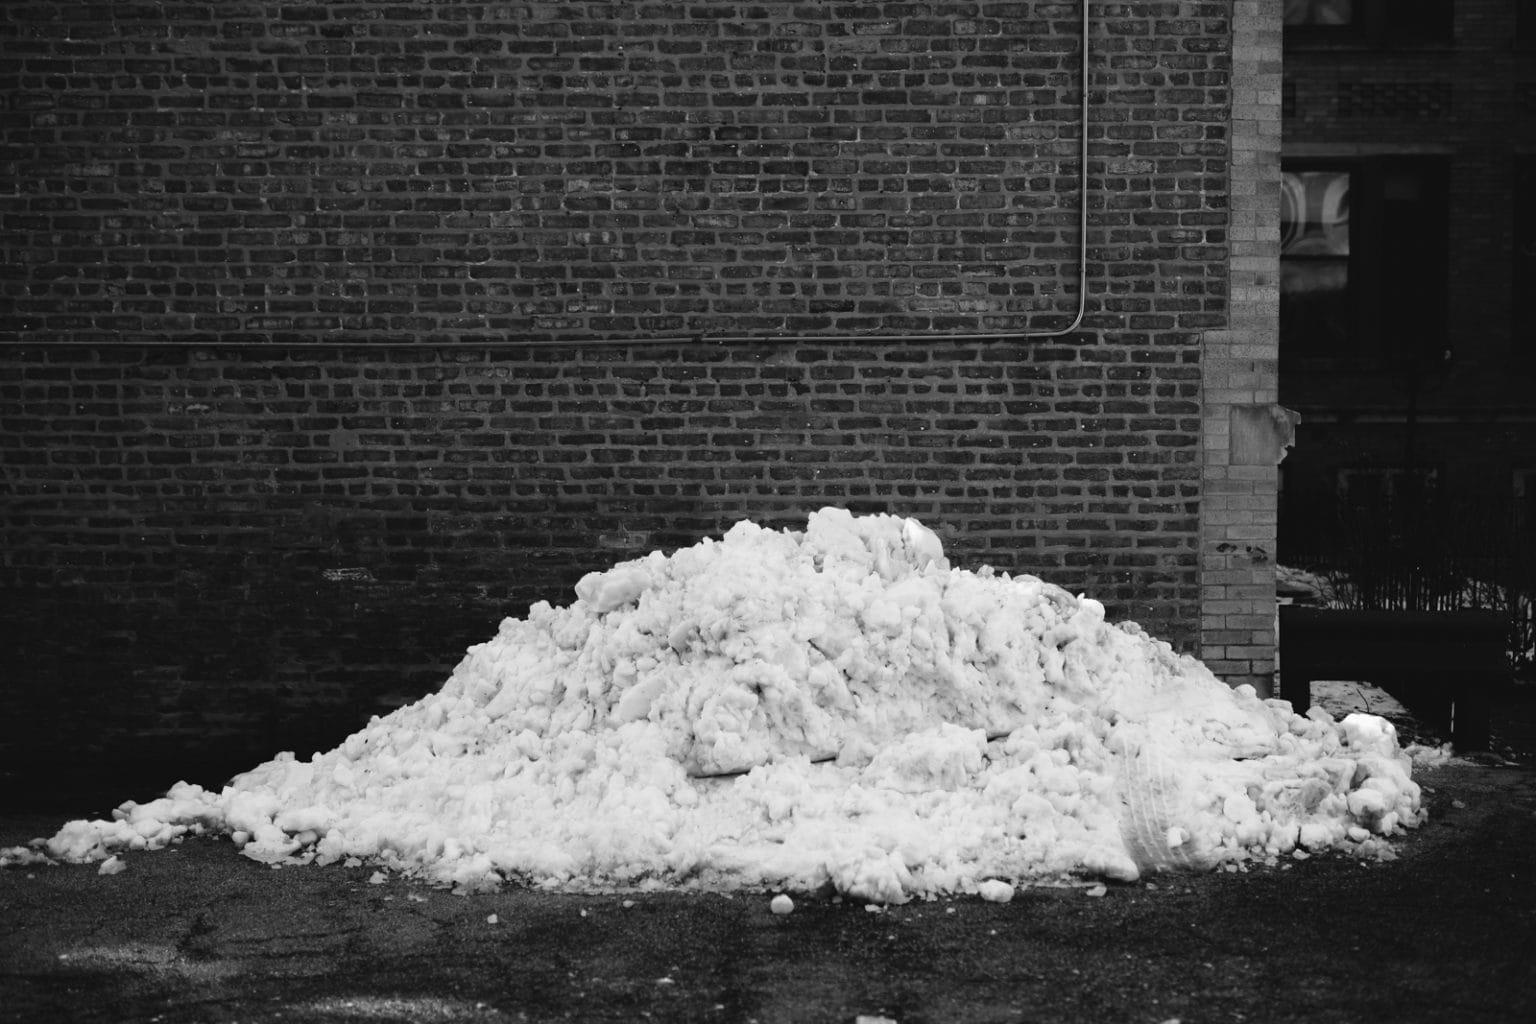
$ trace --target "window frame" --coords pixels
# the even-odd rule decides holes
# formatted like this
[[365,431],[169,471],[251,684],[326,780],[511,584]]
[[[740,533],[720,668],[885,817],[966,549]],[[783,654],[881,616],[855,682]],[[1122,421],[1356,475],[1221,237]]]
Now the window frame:
[[[1359,292],[1360,257],[1353,209],[1360,183],[1362,161],[1355,159],[1303,159],[1282,161],[1282,177],[1287,174],[1330,173],[1348,173],[1351,209],[1349,252],[1345,258],[1348,319],[1346,330],[1350,343],[1347,352],[1321,352],[1310,349],[1295,353],[1295,344],[1290,347],[1297,357],[1306,360],[1334,360],[1358,354],[1363,325],[1360,321],[1361,302]],[[1280,258],[1281,276],[1281,309],[1285,304],[1284,281],[1287,261],[1307,263],[1338,259],[1336,257],[1286,256],[1283,250],[1283,239]],[[1283,332],[1281,338],[1281,354],[1286,355]]]
[[[1280,358],[1284,369],[1359,367],[1370,371],[1414,360],[1423,368],[1435,365],[1447,341],[1449,306],[1448,254],[1450,225],[1450,156],[1435,154],[1403,153],[1367,156],[1294,158],[1282,160],[1282,174],[1316,171],[1348,171],[1350,175],[1350,243],[1348,271],[1349,340],[1343,351],[1300,350],[1280,332]],[[1432,192],[1421,201],[1441,219],[1427,227],[1430,259],[1423,274],[1439,286],[1432,303],[1411,318],[1426,325],[1423,333],[1406,344],[1389,336],[1389,301],[1394,290],[1388,272],[1390,244],[1384,238],[1392,228],[1403,229],[1389,214],[1388,184],[1395,178],[1411,174],[1422,188]],[[1290,257],[1280,254],[1283,306],[1284,266]]]

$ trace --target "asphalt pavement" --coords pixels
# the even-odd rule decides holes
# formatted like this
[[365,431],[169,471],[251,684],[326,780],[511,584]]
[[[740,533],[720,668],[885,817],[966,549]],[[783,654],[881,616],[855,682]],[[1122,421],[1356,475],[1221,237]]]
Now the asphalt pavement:
[[[1334,854],[1241,871],[1162,876],[1092,894],[1084,887],[1026,886],[1006,905],[967,898],[877,908],[823,893],[795,893],[792,913],[772,914],[769,893],[574,895],[515,889],[461,897],[398,877],[375,883],[371,867],[268,867],[242,857],[228,841],[204,836],[161,851],[127,854],[123,873],[102,876],[95,866],[31,866],[0,871],[0,1022],[251,1022],[443,1022],[650,1021],[811,1024],[1018,1022],[1502,1022],[1536,1018],[1536,766],[1486,757],[1417,772],[1431,813],[1428,823],[1397,841],[1398,861],[1365,864]],[[106,803],[0,818],[0,846],[52,833],[66,818],[110,810]]]

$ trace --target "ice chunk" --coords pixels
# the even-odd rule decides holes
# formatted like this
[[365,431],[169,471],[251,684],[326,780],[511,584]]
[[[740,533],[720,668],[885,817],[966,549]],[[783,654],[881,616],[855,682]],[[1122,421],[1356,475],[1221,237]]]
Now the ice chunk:
[[635,565],[625,565],[609,571],[589,573],[577,582],[576,595],[591,606],[594,613],[603,614],[634,603],[650,584],[649,576],[643,568]]
[[978,887],[978,895],[983,899],[991,902],[1004,903],[1010,902],[1015,894],[1014,887],[1005,881],[997,879],[989,879],[981,883]]

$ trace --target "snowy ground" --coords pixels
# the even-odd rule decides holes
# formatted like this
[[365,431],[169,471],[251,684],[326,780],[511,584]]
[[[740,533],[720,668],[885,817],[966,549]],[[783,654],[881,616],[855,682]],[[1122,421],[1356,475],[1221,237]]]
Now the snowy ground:
[[1101,604],[1034,578],[950,567],[936,535],[912,520],[823,509],[800,531],[770,531],[744,521],[721,539],[624,563],[582,579],[570,606],[539,605],[469,651],[439,692],[373,722],[334,749],[302,762],[281,754],[215,793],[181,783],[161,800],[121,806],[111,821],[71,822],[45,843],[0,852],[0,864],[37,860],[101,861],[104,873],[123,869],[131,855],[204,830],[229,834],[249,857],[272,864],[364,862],[470,892],[510,880],[550,889],[831,889],[883,904],[953,892],[1006,901],[1018,882],[1080,875],[1127,880],[1164,869],[1206,868],[1341,847],[1368,859],[1392,856],[1387,838],[1424,818],[1410,759],[1381,711],[1293,714],[1290,705],[1226,686],[1203,666],[1129,624],[1107,624]]

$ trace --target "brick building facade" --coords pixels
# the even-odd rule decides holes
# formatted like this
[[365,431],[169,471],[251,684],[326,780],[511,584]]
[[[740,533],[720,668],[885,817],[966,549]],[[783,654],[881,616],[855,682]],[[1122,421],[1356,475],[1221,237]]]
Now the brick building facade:
[[[1288,289],[1281,329],[1281,401],[1302,414],[1295,450],[1285,464],[1285,555],[1307,558],[1323,534],[1309,514],[1336,493],[1353,506],[1391,498],[1407,489],[1476,504],[1497,518],[1536,500],[1536,322],[1531,312],[1536,284],[1536,4],[1526,0],[1423,0],[1401,3],[1287,3],[1283,153],[1289,204],[1283,260]],[[1525,512],[1528,551],[1536,520]]]
[[[742,518],[791,528],[823,504],[917,516],[940,533],[955,564],[1035,574],[1091,595],[1238,681],[1266,682],[1272,661],[1275,347],[1280,18],[1269,3],[1073,3],[257,2],[21,4],[0,7],[0,165],[14,186],[0,199],[4,626],[12,640],[0,769],[20,778],[72,770],[217,775],[279,750],[331,744],[376,713],[435,689],[464,649],[540,598],[565,604],[579,575],[628,557],[694,543]],[[1088,160],[1082,163],[1086,21]]]

